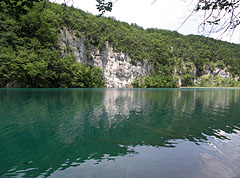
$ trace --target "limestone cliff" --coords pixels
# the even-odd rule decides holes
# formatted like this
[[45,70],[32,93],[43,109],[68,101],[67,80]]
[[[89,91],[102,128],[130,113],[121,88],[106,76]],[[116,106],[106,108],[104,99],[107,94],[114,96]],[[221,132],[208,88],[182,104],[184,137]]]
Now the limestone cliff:
[[[76,60],[82,63],[97,66],[103,69],[103,74],[107,87],[112,88],[127,88],[131,87],[131,84],[136,77],[150,75],[150,73],[152,66],[146,63],[136,62],[135,66],[131,62],[131,58],[126,54],[121,52],[119,53],[114,52],[112,47],[106,42],[106,46],[104,50],[100,51],[92,45],[87,50],[85,43],[85,36],[80,37],[75,35],[75,31],[71,30],[62,30],[61,33],[60,45],[63,50],[63,53],[67,54],[68,52],[72,53],[76,56]],[[88,51],[88,56],[87,54]]]
[[[145,62],[140,62],[132,59],[126,54],[122,52],[114,52],[113,47],[106,42],[105,47],[102,51],[98,51],[100,50],[92,45],[87,47],[86,43],[86,39],[84,35],[80,34],[73,30],[62,29],[61,31],[60,46],[64,54],[74,54],[78,62],[85,64],[99,67],[103,69],[103,74],[105,82],[107,87],[112,88],[127,88],[132,87],[133,80],[137,77],[150,75],[153,70],[153,65]],[[190,71],[189,73],[194,77],[194,84],[199,83],[202,78],[198,77],[196,68],[194,64],[190,62],[188,64],[183,61],[181,63],[175,66],[175,69],[172,74],[178,76],[179,80],[178,84],[179,88],[182,84],[183,76],[188,67]],[[220,78],[233,78],[230,72],[227,71],[227,68],[218,68],[216,64],[213,64],[214,68],[215,69],[211,69],[210,66],[205,66],[205,70],[201,72],[201,76],[205,77],[219,75]],[[234,80],[238,80],[238,75]],[[134,63],[131,61],[135,61]]]

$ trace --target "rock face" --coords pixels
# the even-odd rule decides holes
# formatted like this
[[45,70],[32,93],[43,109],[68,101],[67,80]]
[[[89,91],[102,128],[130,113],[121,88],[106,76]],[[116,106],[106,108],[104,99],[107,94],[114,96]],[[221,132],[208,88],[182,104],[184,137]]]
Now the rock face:
[[[232,74],[229,72],[227,72],[227,69],[216,68],[213,72],[212,76],[213,75],[214,76],[218,75],[222,78],[232,78]],[[211,74],[210,71],[209,74]]]
[[[145,62],[136,62],[136,60],[132,60],[127,54],[120,52],[114,52],[113,47],[106,42],[105,47],[101,52],[95,47],[90,45],[86,45],[86,40],[84,36],[78,32],[71,30],[63,29],[61,31],[60,46],[62,50],[63,55],[70,54],[74,54],[78,62],[85,64],[99,67],[103,69],[103,75],[107,88],[130,88],[133,81],[136,77],[151,75],[150,74],[153,68],[153,65],[150,65]],[[218,75],[222,78],[232,78],[231,72],[227,72],[227,69],[221,69],[216,67],[212,72],[206,65],[206,68],[202,75],[210,75],[214,76]],[[194,84],[198,83],[200,81],[200,77],[197,77],[197,71],[195,65],[192,63],[187,65],[190,66],[190,73],[194,78]],[[182,82],[182,71],[178,67],[173,71],[173,75],[177,75],[179,78],[178,86],[181,86]],[[184,71],[187,66],[183,61],[182,64]],[[237,80],[238,76],[234,79]],[[133,61],[135,61],[133,65]]]
[[131,84],[136,77],[149,75],[150,73],[151,67],[146,64],[138,62],[134,66],[131,62],[131,60],[127,54],[121,53],[116,53],[114,52],[112,47],[106,45],[106,49],[99,55],[94,57],[93,60],[94,66],[97,66],[103,68],[104,70],[103,74],[107,85],[107,87],[121,88],[126,87],[131,87]]
[[134,65],[131,63],[132,59],[126,54],[121,52],[119,53],[114,52],[112,47],[106,43],[106,46],[104,50],[100,52],[100,51],[92,46],[87,49],[84,36],[80,37],[81,36],[76,36],[76,31],[63,29],[61,33],[60,45],[62,49],[64,54],[72,53],[76,56],[76,60],[79,62],[90,65],[99,67],[103,69],[103,74],[107,87],[112,88],[127,88],[131,87],[131,84],[136,77],[149,75],[152,68],[151,65],[147,65],[147,63],[143,62],[137,62]]

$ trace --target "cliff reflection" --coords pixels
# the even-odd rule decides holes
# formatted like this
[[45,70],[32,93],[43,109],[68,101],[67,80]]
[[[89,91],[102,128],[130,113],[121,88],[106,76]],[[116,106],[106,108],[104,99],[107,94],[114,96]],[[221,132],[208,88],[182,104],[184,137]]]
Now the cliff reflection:
[[[101,92],[98,99],[92,100],[91,109],[87,111],[85,107],[77,112],[72,120],[68,124],[64,124],[64,129],[60,127],[61,133],[68,132],[63,140],[81,135],[84,129],[86,132],[99,130],[99,137],[103,138],[112,139],[120,144],[135,145],[142,143],[157,146],[167,146],[168,141],[174,139],[187,139],[195,142],[207,140],[206,135],[222,138],[219,129],[228,133],[234,133],[233,129],[239,129],[239,117],[237,117],[239,110],[240,91],[224,90],[212,90],[208,91],[200,90],[194,90],[192,91],[184,90],[115,90],[109,89]],[[68,136],[71,131],[72,133],[71,137]]]
[[[24,170],[26,167],[37,168],[24,173],[26,177],[37,177],[43,172],[49,175],[55,171],[65,169],[71,166],[77,166],[87,160],[93,160],[100,161],[103,159],[114,159],[115,156],[126,155],[130,156],[136,154],[134,150],[134,146],[145,145],[160,147],[176,147],[175,140],[188,140],[195,143],[206,142],[209,136],[213,136],[222,139],[228,139],[221,133],[234,133],[234,130],[240,130],[240,122],[239,118],[240,108],[240,90],[194,90],[124,89],[75,89],[59,90],[0,90],[0,111],[1,115],[0,136],[0,176],[7,176],[16,175],[17,170]],[[24,163],[28,162],[33,161],[29,165]],[[133,146],[131,150],[129,146]]]

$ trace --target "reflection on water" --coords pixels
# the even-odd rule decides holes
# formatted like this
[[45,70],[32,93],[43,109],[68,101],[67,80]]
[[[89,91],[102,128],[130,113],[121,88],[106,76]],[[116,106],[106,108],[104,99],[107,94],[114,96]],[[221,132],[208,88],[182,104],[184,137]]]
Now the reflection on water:
[[240,155],[240,90],[221,89],[118,89],[0,89],[0,177],[39,177],[118,177],[205,177],[240,177]]

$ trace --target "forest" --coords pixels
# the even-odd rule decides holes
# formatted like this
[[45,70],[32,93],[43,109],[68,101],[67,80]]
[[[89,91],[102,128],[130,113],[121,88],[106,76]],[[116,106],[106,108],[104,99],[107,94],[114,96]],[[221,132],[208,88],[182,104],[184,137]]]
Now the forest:
[[[13,14],[9,12],[8,7],[1,6],[0,18],[0,87],[52,88],[83,88],[106,87],[102,73],[103,69],[89,65],[84,65],[78,62],[73,54],[64,55],[59,45],[60,31],[65,28],[76,31],[79,36],[86,38],[86,46],[93,46],[100,50],[104,50],[106,41],[112,46],[115,52],[123,52],[127,54],[131,57],[133,66],[138,61],[142,62],[145,61],[154,66],[150,76],[143,76],[135,79],[131,86],[135,87],[152,88],[161,88],[166,87],[171,88],[178,87],[178,81],[180,76],[182,81],[182,86],[204,86],[231,87],[240,86],[240,80],[236,81],[235,77],[240,76],[240,45],[221,41],[201,36],[193,35],[184,36],[175,31],[171,31],[158,29],[144,29],[136,24],[130,24],[108,17],[99,17],[75,8],[48,2],[36,1],[26,12]],[[217,76],[205,76],[205,70],[213,71],[217,68],[225,69],[232,74],[232,78],[228,79]],[[201,79],[198,84],[193,84],[196,77]],[[196,76],[192,75],[193,67],[196,72]]]

